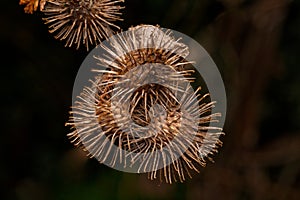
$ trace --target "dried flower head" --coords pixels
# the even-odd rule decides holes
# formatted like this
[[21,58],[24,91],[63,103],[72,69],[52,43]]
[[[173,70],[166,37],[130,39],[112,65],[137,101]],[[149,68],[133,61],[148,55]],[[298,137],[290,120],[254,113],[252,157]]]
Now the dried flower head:
[[89,44],[96,45],[100,43],[102,39],[104,39],[113,34],[112,28],[119,29],[119,27],[112,22],[119,20],[123,20],[120,17],[121,13],[119,12],[123,7],[117,4],[125,0],[49,0],[45,6],[43,11],[47,17],[44,18],[45,24],[49,25],[49,33],[56,33],[55,38],[61,40],[66,40],[66,46],[76,45],[77,49],[79,48],[81,44],[85,45],[88,51],[89,47]]
[[91,87],[86,87],[76,101],[71,114],[70,121],[66,124],[73,127],[74,131],[68,134],[74,144],[81,146],[101,162],[113,167],[132,167],[139,173],[149,172],[149,178],[152,180],[157,178],[168,183],[179,181],[183,182],[187,176],[191,177],[191,171],[199,172],[199,166],[204,166],[209,155],[214,152],[221,143],[218,139],[221,133],[221,128],[210,126],[210,122],[216,121],[217,113],[210,113],[215,102],[210,102],[207,94],[203,96],[199,94],[200,88],[194,91],[190,83],[193,79],[192,75],[193,71],[189,67],[190,62],[185,60],[189,52],[188,47],[173,37],[171,31],[164,32],[158,27],[146,25],[142,25],[132,28],[127,32],[118,35],[110,39],[109,45],[100,45],[106,52],[106,56],[100,55],[96,58],[101,66],[106,66],[105,70],[97,69],[93,71],[98,73]]
[[25,13],[27,13],[31,14],[38,9],[39,6],[40,10],[43,10],[44,8],[44,6],[46,2],[46,0],[20,0],[19,4],[22,5],[27,5],[24,8]]

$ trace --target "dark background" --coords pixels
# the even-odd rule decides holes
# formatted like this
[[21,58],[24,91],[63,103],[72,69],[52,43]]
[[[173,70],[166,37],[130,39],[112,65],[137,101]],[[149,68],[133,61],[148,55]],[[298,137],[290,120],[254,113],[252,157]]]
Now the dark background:
[[54,39],[42,22],[43,13],[26,14],[16,0],[6,0],[1,3],[0,21],[1,73],[1,132],[0,157],[1,199],[39,200],[50,199],[74,200],[89,199],[214,199],[300,199],[300,58],[299,48],[300,42],[300,2],[283,0],[152,0],[126,0],[123,12],[124,21],[117,24],[124,30],[131,26],[142,24],[153,24],[179,31],[194,38],[208,51],[218,66],[224,80],[228,98],[228,110],[225,128],[226,135],[221,138],[224,143],[218,154],[214,156],[215,163],[201,169],[201,173],[183,183],[168,185],[150,181],[146,175],[130,174],[117,171],[100,164],[94,159],[88,159],[82,151],[73,147],[66,136],[70,128],[64,126],[70,110],[73,85],[77,71],[88,52],[84,49],[65,48],[64,43]]

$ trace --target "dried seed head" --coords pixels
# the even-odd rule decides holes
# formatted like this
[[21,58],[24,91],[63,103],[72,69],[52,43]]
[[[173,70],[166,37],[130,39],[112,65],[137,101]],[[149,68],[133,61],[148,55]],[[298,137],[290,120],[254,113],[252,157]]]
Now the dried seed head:
[[215,102],[206,102],[205,99],[209,101],[208,94],[201,96],[199,87],[195,92],[189,83],[194,80],[192,76],[193,71],[189,67],[190,62],[185,60],[189,52],[188,47],[184,44],[172,37],[172,31],[163,32],[159,27],[144,25],[132,28],[128,31],[111,38],[108,45],[100,44],[101,48],[106,51],[106,55],[100,55],[96,58],[101,66],[106,66],[105,70],[98,69],[93,71],[100,73],[95,78],[91,87],[86,87],[79,97],[72,110],[70,120],[67,124],[76,129],[68,135],[76,145],[82,146],[92,157],[96,157],[100,162],[119,169],[120,165],[124,168],[130,167],[135,169],[137,173],[149,172],[149,178],[152,180],[157,178],[168,183],[179,181],[183,182],[187,176],[191,177],[191,171],[199,172],[199,165],[204,166],[209,155],[216,152],[217,147],[222,144],[218,139],[221,133],[221,128],[209,126],[219,114],[210,113]]
[[21,5],[25,5],[24,9],[25,13],[27,13],[31,14],[38,9],[39,6],[40,10],[44,10],[43,9],[46,2],[46,0],[20,0],[19,4]]
[[120,18],[120,9],[124,8],[117,4],[125,0],[49,0],[43,10],[46,16],[44,19],[45,23],[49,25],[49,33],[56,33],[55,38],[61,40],[66,40],[66,46],[70,47],[76,45],[77,50],[83,43],[89,51],[89,45],[97,45],[104,39],[114,34],[112,29],[119,29],[119,27],[112,22],[123,19]]

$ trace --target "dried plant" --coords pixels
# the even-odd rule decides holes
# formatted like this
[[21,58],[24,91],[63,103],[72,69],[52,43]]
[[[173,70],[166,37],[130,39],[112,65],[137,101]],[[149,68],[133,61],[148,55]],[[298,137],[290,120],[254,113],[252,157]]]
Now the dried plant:
[[32,14],[35,10],[36,12],[39,6],[40,10],[43,10],[44,8],[44,6],[46,2],[46,0],[20,0],[19,4],[21,5],[25,5],[24,9],[25,13],[27,13]]
[[[91,87],[86,87],[77,100],[73,109],[68,125],[75,129],[68,135],[74,144],[82,147],[89,152],[92,157],[96,157],[101,163],[108,163],[113,167],[120,164],[124,166],[136,166],[139,173],[148,172],[151,180],[158,178],[168,183],[179,181],[183,182],[194,171],[199,172],[199,166],[205,166],[206,160],[217,148],[221,143],[218,138],[222,133],[220,128],[214,127],[207,124],[216,121],[217,113],[210,113],[215,102],[205,102],[208,98],[208,94],[201,96],[199,87],[195,92],[190,85],[193,70],[189,69],[189,63],[184,59],[189,53],[187,46],[175,39],[170,31],[164,32],[157,27],[144,25],[131,28],[128,32],[117,35],[115,39],[111,40],[109,47],[101,44],[101,48],[106,49],[107,57],[96,57],[102,66],[106,66],[107,70],[94,70],[102,75],[96,76]],[[172,87],[168,88],[162,85],[153,83],[144,84],[143,80],[151,73],[154,79],[163,79],[163,82],[167,82]],[[150,71],[158,64],[156,71]],[[118,150],[112,150],[115,145]],[[123,150],[127,153],[122,154]]]
[[89,51],[89,45],[95,45],[99,44],[102,40],[113,34],[112,28],[119,29],[119,27],[113,23],[114,21],[121,20],[120,15],[121,15],[120,11],[123,7],[117,4],[125,0],[49,0],[46,4],[43,10],[42,10],[46,16],[44,19],[45,23],[49,25],[49,33],[56,33],[55,38],[61,40],[66,40],[66,46],[70,47],[76,45],[77,50],[83,43]]

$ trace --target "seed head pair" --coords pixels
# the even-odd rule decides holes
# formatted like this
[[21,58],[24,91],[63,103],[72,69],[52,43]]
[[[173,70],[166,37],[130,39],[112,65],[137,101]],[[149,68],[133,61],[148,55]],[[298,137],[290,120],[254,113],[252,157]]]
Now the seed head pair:
[[66,124],[72,127],[74,131],[68,135],[74,144],[82,147],[100,162],[119,169],[126,168],[135,168],[138,173],[148,172],[151,180],[158,178],[168,183],[179,181],[183,182],[187,176],[191,177],[193,171],[199,172],[199,166],[204,166],[210,153],[216,152],[217,147],[222,143],[217,139],[222,133],[220,128],[208,125],[215,121],[219,114],[210,112],[215,102],[204,101],[209,99],[208,94],[200,95],[200,87],[194,91],[190,84],[193,79],[190,63],[184,59],[189,53],[187,46],[173,37],[170,31],[164,32],[158,27],[146,25],[141,25],[130,29],[126,32],[110,38],[108,45],[101,44],[98,48],[102,48],[106,52],[104,56],[95,56],[101,66],[107,69],[94,69],[95,77],[90,87],[86,87],[76,101],[71,114],[70,121]]

